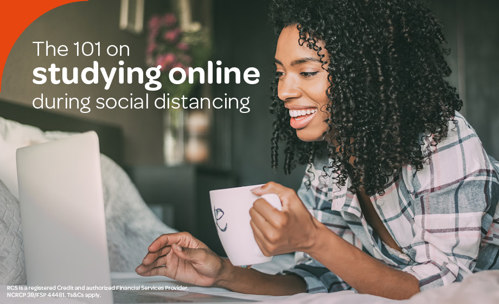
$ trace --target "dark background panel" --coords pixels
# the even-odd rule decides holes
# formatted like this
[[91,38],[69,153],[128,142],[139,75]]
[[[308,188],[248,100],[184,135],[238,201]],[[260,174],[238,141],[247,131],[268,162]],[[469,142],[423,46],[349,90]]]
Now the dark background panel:
[[232,131],[231,138],[231,165],[239,179],[241,185],[264,183],[271,180],[277,181],[289,187],[298,188],[304,171],[304,167],[299,167],[293,171],[292,175],[284,175],[282,169],[274,170],[270,169],[270,142],[273,118],[269,112],[270,100],[270,83],[273,76],[273,63],[276,41],[268,15],[268,0],[244,1],[214,0],[214,21],[215,58],[222,58],[227,66],[236,66],[240,68],[251,66],[257,67],[261,73],[260,82],[256,85],[244,85],[218,86],[214,87],[214,95],[222,95],[226,93],[235,96],[251,96],[251,112],[247,114],[241,114],[236,111],[217,112],[215,122],[226,125]]
[[443,25],[451,53],[448,60],[453,71],[450,82],[457,87],[460,95],[464,102],[462,112],[478,133],[487,152],[495,158],[499,158],[499,17],[499,1],[489,0],[468,1],[464,0],[442,0],[440,1],[431,1],[430,6]]

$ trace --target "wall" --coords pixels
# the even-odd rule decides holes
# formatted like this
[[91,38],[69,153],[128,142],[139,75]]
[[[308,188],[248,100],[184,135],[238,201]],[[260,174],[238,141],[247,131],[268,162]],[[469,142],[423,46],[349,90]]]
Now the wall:
[[[110,68],[117,65],[119,58],[102,57],[78,57],[74,56],[60,57],[36,57],[35,48],[31,41],[48,41],[54,45],[65,44],[71,47],[74,42],[90,41],[104,44],[126,44],[130,46],[131,53],[130,57],[122,58],[128,66],[144,66],[145,42],[145,35],[136,35],[119,29],[119,18],[120,0],[90,0],[92,1],[69,4],[50,11],[39,18],[29,26],[17,41],[10,54],[3,73],[2,89],[0,97],[14,102],[31,106],[33,98],[43,93],[50,98],[68,95],[77,97],[98,96],[129,97],[131,92],[135,96],[142,96],[146,93],[142,85],[119,85],[112,87],[109,91],[105,91],[102,85],[89,85],[81,84],[70,87],[66,86],[48,85],[39,86],[32,83],[32,70],[39,65],[48,67],[51,63],[55,63],[59,66],[80,67],[90,66],[92,61],[97,59],[102,66]],[[77,109],[59,111],[92,120],[116,124],[123,128],[125,137],[125,151],[124,156],[126,164],[153,164],[162,163],[162,111],[146,110],[95,110],[87,114],[80,113]],[[157,6],[160,1],[156,1],[152,4]]]
[[300,167],[294,170],[291,176],[284,175],[281,168],[277,171],[270,169],[270,142],[273,118],[269,112],[270,100],[270,84],[273,71],[275,44],[272,26],[267,15],[268,0],[243,1],[215,0],[213,10],[214,14],[215,58],[223,58],[224,65],[245,68],[251,66],[257,67],[261,73],[260,81],[257,85],[213,86],[214,95],[222,95],[226,93],[233,96],[251,96],[251,112],[247,114],[241,114],[236,111],[214,113],[220,115],[214,119],[219,124],[225,124],[219,129],[232,130],[232,136],[230,140],[231,152],[231,163],[232,167],[239,177],[241,186],[275,180],[289,187],[295,188],[299,186],[305,167]]
[[449,59],[453,74],[450,78],[451,82],[457,87],[464,104],[462,112],[478,133],[487,152],[495,158],[499,158],[499,103],[499,57],[498,53],[499,47],[499,2],[495,0],[479,0],[475,1],[457,0],[431,1],[431,7],[442,23],[451,51]]

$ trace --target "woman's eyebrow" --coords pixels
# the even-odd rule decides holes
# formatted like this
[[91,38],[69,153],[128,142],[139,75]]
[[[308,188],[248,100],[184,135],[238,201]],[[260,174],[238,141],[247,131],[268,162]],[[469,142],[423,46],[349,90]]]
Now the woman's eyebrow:
[[[293,66],[309,62],[316,62],[323,63],[319,60],[321,59],[310,57],[303,57],[305,58],[301,58],[293,60],[290,65]],[[275,63],[281,65],[283,65],[282,62],[275,58]]]

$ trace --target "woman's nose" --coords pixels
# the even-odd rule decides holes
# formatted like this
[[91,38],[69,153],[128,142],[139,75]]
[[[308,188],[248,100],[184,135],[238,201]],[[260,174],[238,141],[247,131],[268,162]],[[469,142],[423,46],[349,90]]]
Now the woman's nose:
[[300,92],[297,85],[296,81],[294,81],[293,77],[292,77],[286,76],[288,77],[283,77],[279,80],[278,87],[278,96],[280,100],[285,101],[295,98],[299,97],[300,96]]

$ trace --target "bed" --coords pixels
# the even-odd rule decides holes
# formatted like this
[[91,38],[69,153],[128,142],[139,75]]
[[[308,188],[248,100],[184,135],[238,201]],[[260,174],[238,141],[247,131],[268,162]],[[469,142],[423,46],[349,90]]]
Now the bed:
[[104,194],[108,247],[112,271],[133,271],[140,262],[146,252],[146,248],[158,235],[176,231],[159,220],[146,205],[128,176],[120,166],[123,162],[123,132],[118,126],[94,122],[57,113],[37,110],[0,99],[0,237],[0,275],[1,283],[23,283],[25,276],[22,270],[23,259],[19,258],[22,253],[22,244],[17,239],[21,238],[19,209],[18,204],[16,160],[15,153],[17,148],[35,143],[39,143],[67,136],[72,133],[93,130],[98,134],[99,138],[101,154],[101,168]]
[[[133,270],[145,253],[145,248],[157,235],[175,231],[157,219],[147,207],[128,177],[119,165],[123,165],[123,132],[119,127],[101,123],[92,122],[62,114],[37,110],[0,99],[0,181],[13,178],[7,174],[15,165],[12,161],[12,154],[16,146],[28,144],[20,141],[20,135],[8,133],[14,129],[20,132],[27,132],[31,135],[22,140],[32,143],[66,136],[66,132],[79,132],[94,130],[99,134],[102,155],[101,159],[103,176],[107,228],[111,267],[115,277],[124,278],[134,278]],[[499,303],[499,271],[488,271],[468,276],[463,282],[423,292],[406,301],[396,301],[370,295],[364,295],[349,291],[327,294],[300,294],[288,297],[278,297],[243,295],[217,288],[189,287],[194,291],[218,294],[261,301],[268,303],[408,303]],[[14,228],[20,225],[19,215],[14,213],[17,202],[15,195],[3,194],[13,187],[12,180],[10,189],[0,182],[0,240],[5,243],[0,245],[0,269],[1,285],[21,284],[25,283],[22,257],[22,235]],[[269,273],[276,273],[291,266],[294,258],[290,255],[284,255],[274,258],[273,262],[255,266],[259,270]],[[155,278],[154,282],[171,282],[166,278]],[[0,302],[6,298],[1,294],[6,292],[5,288],[0,288]],[[47,132],[55,129],[59,132]]]

